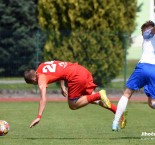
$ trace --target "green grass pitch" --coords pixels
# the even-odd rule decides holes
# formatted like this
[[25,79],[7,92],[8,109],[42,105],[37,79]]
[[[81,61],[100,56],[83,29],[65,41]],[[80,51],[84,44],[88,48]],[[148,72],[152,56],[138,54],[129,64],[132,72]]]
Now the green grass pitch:
[[155,140],[155,136],[141,136],[142,132],[148,132],[146,133],[155,132],[155,121],[154,110],[149,108],[147,104],[143,103],[129,103],[128,108],[128,122],[126,128],[118,132],[111,132],[111,126],[112,120],[114,116],[111,112],[95,105],[89,105],[81,109],[74,111],[70,110],[66,102],[48,102],[42,118],[39,124],[35,127],[31,129],[28,127],[37,114],[38,106],[38,102],[8,102],[4,103],[0,102],[0,120],[6,120],[10,125],[10,130],[8,134],[4,137],[0,137],[0,145],[104,145],[139,145],[154,144]]

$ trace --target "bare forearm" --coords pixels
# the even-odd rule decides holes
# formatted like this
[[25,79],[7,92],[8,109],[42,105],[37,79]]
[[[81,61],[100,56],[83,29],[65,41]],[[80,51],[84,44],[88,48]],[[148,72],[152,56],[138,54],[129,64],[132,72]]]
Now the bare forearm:
[[46,100],[44,99],[45,100],[41,99],[39,104],[38,115],[42,116],[44,110],[46,105]]
[[40,85],[39,87],[41,95],[40,102],[39,101],[38,115],[32,122],[30,125],[30,129],[31,128],[39,123],[41,118],[46,105],[46,85]]
[[46,88],[42,88],[40,89],[41,93],[41,98],[39,103],[38,114],[39,115],[43,116],[42,115],[42,114],[45,108],[46,104]]
[[67,97],[68,95],[68,91],[66,89],[65,85],[65,81],[63,80],[60,81],[61,92],[64,97]]
[[63,79],[62,81],[61,79],[60,84],[61,89],[64,89],[65,87],[65,83]]

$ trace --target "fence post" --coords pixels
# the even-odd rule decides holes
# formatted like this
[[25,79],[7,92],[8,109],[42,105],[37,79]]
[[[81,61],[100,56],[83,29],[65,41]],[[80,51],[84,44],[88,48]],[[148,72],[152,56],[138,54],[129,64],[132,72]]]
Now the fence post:
[[127,55],[128,41],[129,37],[127,33],[124,33],[123,37],[123,41],[124,55],[124,88],[125,88],[127,77],[126,78],[127,72]]
[[[39,63],[39,58],[40,48],[40,44],[39,40],[40,36],[39,30],[38,29],[35,35],[35,40],[36,50],[35,48],[36,52],[36,69],[38,67]],[[38,86],[36,86],[36,94],[38,91]]]
[[39,57],[40,47],[39,43],[40,45],[39,38],[40,34],[38,30],[36,33],[36,68],[38,67],[39,61]]

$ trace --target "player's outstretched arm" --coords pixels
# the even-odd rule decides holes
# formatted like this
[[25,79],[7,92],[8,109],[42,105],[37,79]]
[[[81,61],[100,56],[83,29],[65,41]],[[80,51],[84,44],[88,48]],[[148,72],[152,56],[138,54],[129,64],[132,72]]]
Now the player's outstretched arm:
[[46,87],[40,87],[42,88],[38,87],[40,88],[41,96],[41,97],[39,105],[38,114],[36,119],[32,121],[31,125],[30,123],[30,128],[31,128],[39,123],[40,120],[43,112],[46,105]]

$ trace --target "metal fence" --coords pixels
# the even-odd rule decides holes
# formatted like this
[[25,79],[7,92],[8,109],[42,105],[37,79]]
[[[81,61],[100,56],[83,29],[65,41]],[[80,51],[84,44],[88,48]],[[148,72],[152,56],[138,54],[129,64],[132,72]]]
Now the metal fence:
[[[21,56],[20,54],[18,59],[17,57],[16,60],[17,61],[13,61],[14,58],[13,57],[16,57],[16,50],[12,51],[12,57],[8,62],[4,60],[3,62],[1,59],[0,64],[0,94],[3,94],[7,92],[14,93],[18,93],[22,91],[27,91],[27,90],[32,93],[36,93],[37,92],[37,88],[31,85],[27,85],[24,80],[22,72],[29,64],[27,63],[30,58],[30,56],[26,54],[26,56],[24,56],[26,49],[24,48],[21,52],[20,50]],[[110,90],[120,90],[124,89],[124,85],[130,74],[130,72],[132,72],[137,62],[137,60],[135,61],[131,60],[127,60],[127,49],[129,40],[129,36],[127,35],[125,35],[124,48],[124,64],[123,69],[120,75],[115,79],[112,82],[107,88]],[[33,40],[34,42],[31,48],[32,51],[30,52],[32,53],[31,58],[33,58],[31,62],[31,67],[32,65],[35,67],[37,66],[39,62],[44,60],[43,57],[43,46],[45,39],[45,35],[43,38],[43,34],[38,31],[33,34]],[[3,54],[5,49],[8,49],[8,47],[6,44],[5,47],[0,47],[1,54]],[[51,85],[50,89],[57,89],[57,86],[55,85]],[[3,73],[4,69],[4,65],[6,70],[7,69],[8,69],[7,74],[6,76],[6,73]],[[20,63],[24,63],[25,65],[26,66],[18,67],[22,64]],[[2,44],[1,39],[0,42]],[[24,44],[21,45],[24,46]]]

